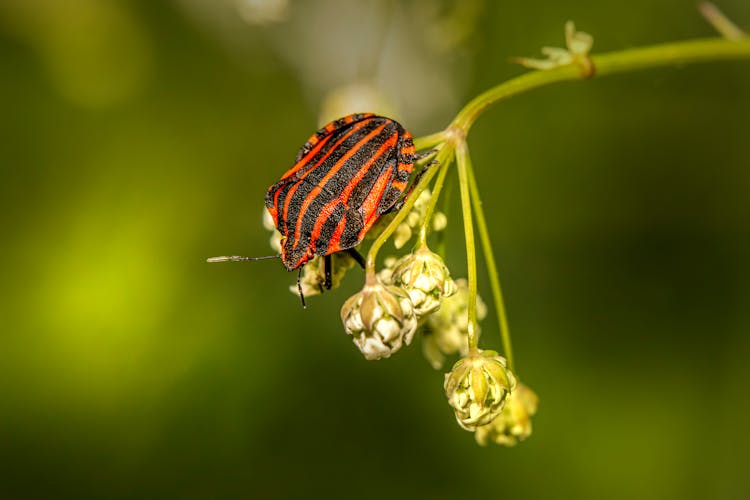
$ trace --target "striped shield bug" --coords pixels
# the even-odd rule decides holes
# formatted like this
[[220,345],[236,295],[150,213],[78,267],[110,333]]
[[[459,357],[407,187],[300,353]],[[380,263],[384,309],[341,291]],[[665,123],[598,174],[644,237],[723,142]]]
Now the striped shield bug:
[[[298,152],[294,165],[266,192],[265,205],[282,237],[280,255],[264,257],[214,257],[209,262],[255,260],[267,258],[280,258],[288,271],[301,270],[304,265],[316,256],[325,257],[325,288],[331,288],[330,272],[331,254],[343,251],[349,252],[363,266],[365,261],[355,249],[381,215],[400,209],[408,193],[406,189],[417,157],[411,134],[394,120],[370,113],[360,113],[346,116],[328,124],[313,134]],[[298,273],[298,290],[304,302]]]

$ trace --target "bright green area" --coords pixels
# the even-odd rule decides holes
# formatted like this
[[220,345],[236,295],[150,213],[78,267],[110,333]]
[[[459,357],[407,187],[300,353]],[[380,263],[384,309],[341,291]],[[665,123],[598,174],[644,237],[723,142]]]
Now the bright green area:
[[[343,332],[337,310],[360,285],[365,273],[353,269],[343,289],[310,299],[307,311],[287,289],[295,280],[275,260],[248,264],[205,264],[205,257],[226,254],[264,255],[270,252],[260,216],[265,189],[291,164],[297,149],[318,124],[310,90],[276,49],[282,42],[274,27],[249,27],[243,50],[229,50],[220,36],[171,2],[11,1],[0,3],[0,277],[0,498],[313,498],[745,498],[749,493],[750,325],[750,62],[724,62],[655,70],[545,88],[502,103],[481,117],[469,136],[472,159],[501,274],[519,371],[541,398],[533,436],[515,449],[481,448],[455,422],[442,392],[442,376],[422,359],[418,342],[387,361],[366,362]],[[512,55],[537,56],[540,45],[560,45],[566,19],[595,36],[594,53],[714,34],[689,3],[677,0],[488,2],[463,55],[461,103],[522,70],[505,62]],[[466,273],[456,182],[453,178],[447,262],[458,277]],[[750,4],[735,0],[719,5],[742,26],[750,28]],[[493,316],[482,323],[481,347],[502,348]],[[447,118],[412,130],[417,136],[439,131],[459,108],[449,105],[434,112]],[[479,258],[479,294],[492,303],[483,260]],[[283,44],[304,43],[286,28]],[[334,18],[326,37],[339,32]],[[420,74],[399,74],[414,83]]]

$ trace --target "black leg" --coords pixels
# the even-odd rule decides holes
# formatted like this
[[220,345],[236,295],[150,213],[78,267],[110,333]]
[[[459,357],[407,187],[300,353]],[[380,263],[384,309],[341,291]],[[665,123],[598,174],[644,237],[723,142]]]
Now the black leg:
[[332,256],[333,255],[329,254],[324,257],[323,265],[324,267],[324,274],[325,280],[323,285],[325,289],[330,290],[332,286]]
[[366,267],[364,258],[356,249],[352,248],[345,250],[363,269]]
[[431,149],[433,150],[428,150],[414,155],[414,162],[418,162],[436,154],[439,151],[436,149]]
[[301,279],[302,267],[300,267],[298,272],[297,283],[298,292],[301,299],[303,309],[304,308],[306,308],[306,305],[304,296],[301,285]]

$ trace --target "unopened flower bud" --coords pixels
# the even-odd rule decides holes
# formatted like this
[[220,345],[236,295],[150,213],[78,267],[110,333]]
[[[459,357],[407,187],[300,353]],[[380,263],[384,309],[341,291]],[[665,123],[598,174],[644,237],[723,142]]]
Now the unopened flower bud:
[[447,226],[448,222],[447,217],[444,213],[440,212],[436,212],[433,216],[432,223],[432,227],[433,231],[439,232],[444,230]]
[[409,240],[412,236],[413,233],[411,228],[406,222],[402,222],[404,223],[399,224],[393,234],[394,241],[394,245],[398,250],[405,245]]
[[413,253],[405,256],[395,265],[391,278],[394,285],[399,286],[408,293],[414,306],[415,313],[420,317],[433,313],[439,309],[443,297],[447,297],[454,294],[457,289],[455,282],[451,279],[449,271],[441,257],[430,250],[426,246],[422,246]]
[[479,426],[490,424],[502,411],[506,400],[509,394],[514,388],[516,383],[513,375],[506,367],[505,359],[492,350],[475,352],[457,362],[450,373],[446,374],[444,387],[449,404],[453,407],[457,421],[465,429],[474,431]]
[[399,259],[393,256],[389,256],[384,259],[384,267],[376,274],[381,282],[386,285],[393,285],[392,277],[394,268]]
[[526,439],[532,432],[531,418],[536,412],[538,404],[538,397],[529,387],[519,382],[516,387],[507,398],[502,413],[490,423],[476,428],[475,439],[480,445],[484,446],[491,442],[506,446],[514,446],[519,441]]
[[410,345],[417,327],[417,319],[410,299],[407,293],[395,286],[386,286],[379,281],[374,284],[365,286],[363,290],[349,298],[344,304],[341,310],[341,317],[346,333],[353,336],[353,341],[368,360],[374,360],[388,357],[401,348],[403,344]]

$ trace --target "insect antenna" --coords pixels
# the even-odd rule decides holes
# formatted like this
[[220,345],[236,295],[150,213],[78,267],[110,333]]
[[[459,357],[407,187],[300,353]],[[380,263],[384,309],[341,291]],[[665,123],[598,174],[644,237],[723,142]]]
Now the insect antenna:
[[271,255],[269,256],[254,257],[232,256],[221,256],[208,258],[206,262],[213,263],[217,262],[236,261],[252,261],[279,258],[282,256],[280,255]]

